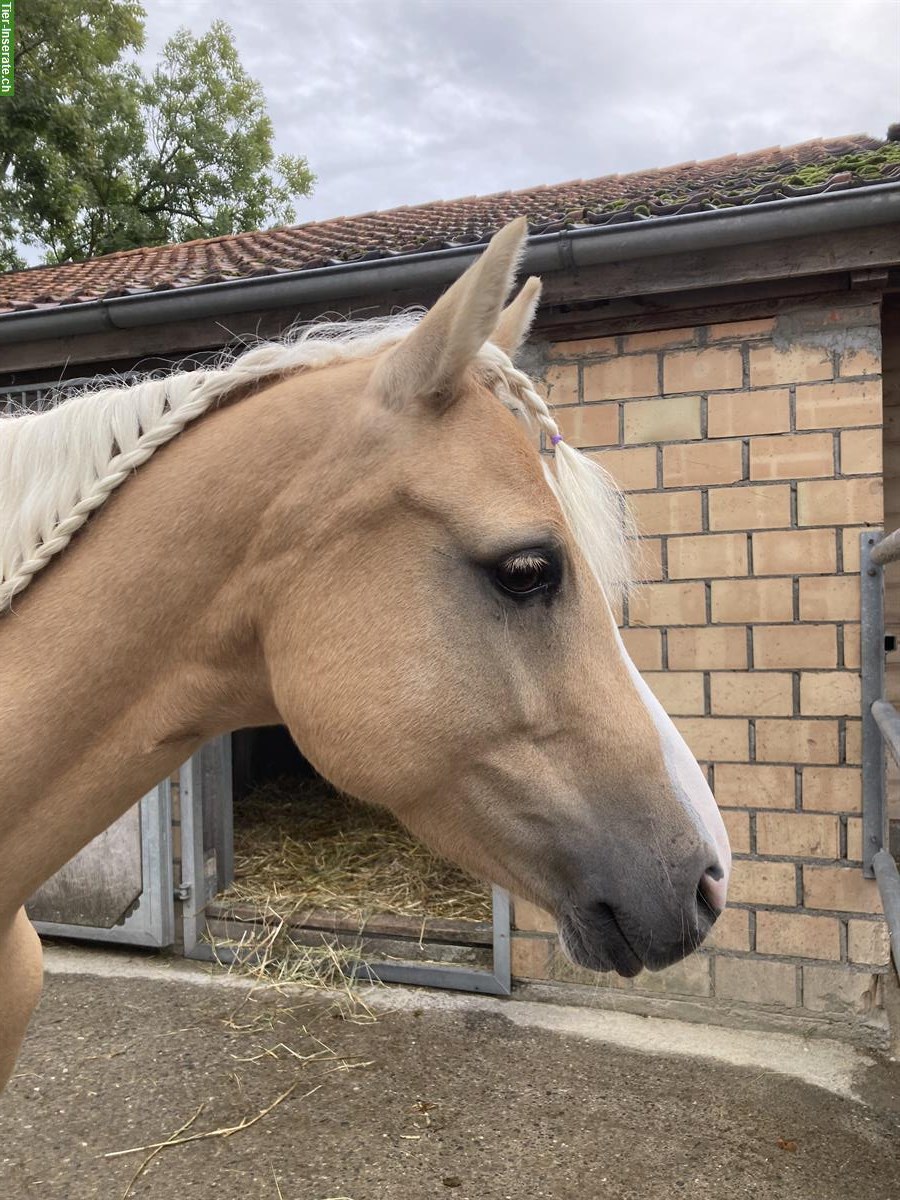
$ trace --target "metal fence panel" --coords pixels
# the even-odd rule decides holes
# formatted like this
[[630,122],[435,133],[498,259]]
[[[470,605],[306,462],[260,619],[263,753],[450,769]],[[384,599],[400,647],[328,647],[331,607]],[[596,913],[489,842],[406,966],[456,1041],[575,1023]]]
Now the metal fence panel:
[[874,878],[873,859],[886,842],[886,779],[883,738],[873,711],[873,705],[884,700],[884,623],[883,570],[873,560],[873,551],[882,537],[882,530],[868,530],[860,535],[861,637],[861,692],[863,807],[863,857],[865,878]]

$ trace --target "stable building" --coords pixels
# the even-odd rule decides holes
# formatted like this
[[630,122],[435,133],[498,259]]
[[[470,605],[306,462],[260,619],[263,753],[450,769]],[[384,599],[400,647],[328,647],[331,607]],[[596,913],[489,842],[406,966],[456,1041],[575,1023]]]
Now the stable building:
[[[736,853],[729,907],[702,952],[659,974],[598,980],[563,959],[548,915],[505,894],[441,875],[442,911],[429,913],[427,895],[365,913],[319,894],[295,897],[288,921],[297,945],[327,936],[353,941],[381,977],[706,1020],[802,1029],[884,1043],[897,989],[871,856],[890,840],[889,817],[900,823],[900,787],[886,772],[871,699],[900,696],[894,637],[900,625],[900,568],[887,567],[881,615],[881,568],[868,560],[872,549],[900,520],[900,142],[857,136],[640,172],[128,252],[0,276],[0,407],[36,406],[69,386],[195,362],[326,313],[361,319],[432,302],[507,221],[525,214],[531,231],[523,273],[543,276],[544,298],[524,366],[541,385],[567,438],[606,466],[627,493],[645,538],[644,580],[618,615],[628,650],[709,775]],[[30,910],[43,932],[207,952],[210,941],[266,934],[265,904],[245,877],[234,886],[236,844],[243,871],[272,825],[263,790],[288,777],[297,780],[298,804],[275,799],[284,821],[315,795],[318,836],[331,837],[319,783],[280,730],[238,733],[207,748],[74,860],[34,898]]]

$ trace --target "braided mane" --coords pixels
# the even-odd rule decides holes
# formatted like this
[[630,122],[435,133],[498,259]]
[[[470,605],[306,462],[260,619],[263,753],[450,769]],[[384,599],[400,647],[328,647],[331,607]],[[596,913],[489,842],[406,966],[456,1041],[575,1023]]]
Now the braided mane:
[[[0,417],[0,616],[43,567],[65,548],[93,511],[159,448],[218,403],[250,385],[274,382],[278,377],[370,356],[402,339],[415,326],[420,314],[408,314],[359,322],[316,323],[291,331],[283,340],[262,343],[211,368],[146,378],[132,385],[83,390],[41,411]],[[629,587],[634,528],[619,491],[605,470],[562,442],[544,465],[546,479],[557,497],[581,547],[611,601]],[[549,409],[526,374],[518,370],[501,350],[487,342],[473,364],[500,400],[536,424],[548,443],[560,433]]]

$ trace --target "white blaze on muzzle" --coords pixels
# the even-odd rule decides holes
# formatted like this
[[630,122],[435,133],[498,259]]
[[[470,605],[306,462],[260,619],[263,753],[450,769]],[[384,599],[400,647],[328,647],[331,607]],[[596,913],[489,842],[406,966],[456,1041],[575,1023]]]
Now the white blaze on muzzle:
[[701,769],[678,730],[632,662],[614,622],[614,627],[620,651],[636,688],[651,715],[659,735],[661,749],[676,797],[684,806],[697,826],[698,830],[717,852],[722,873],[720,881],[707,876],[704,883],[704,891],[709,901],[719,910],[724,909],[732,860],[729,840],[718,807]]

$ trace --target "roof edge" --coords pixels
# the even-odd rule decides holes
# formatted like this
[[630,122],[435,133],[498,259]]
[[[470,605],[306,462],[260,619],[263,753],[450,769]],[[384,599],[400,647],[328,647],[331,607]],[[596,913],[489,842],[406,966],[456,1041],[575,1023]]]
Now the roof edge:
[[[192,321],[237,313],[362,297],[397,290],[432,290],[448,285],[484,251],[483,244],[289,272],[278,275],[238,279],[191,287],[98,300],[35,311],[0,314],[0,345],[131,329],[179,321]],[[664,255],[693,252],[831,233],[900,222],[900,183],[889,183],[704,212],[646,219],[642,222],[571,229],[529,237],[521,270],[523,274],[543,274]]]

